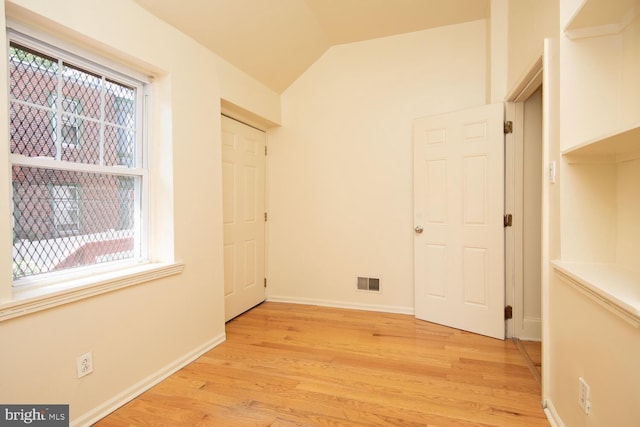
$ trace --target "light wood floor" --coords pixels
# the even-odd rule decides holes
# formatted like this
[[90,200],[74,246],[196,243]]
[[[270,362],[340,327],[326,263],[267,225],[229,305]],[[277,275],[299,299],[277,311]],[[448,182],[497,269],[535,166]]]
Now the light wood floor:
[[529,366],[530,370],[533,374],[537,381],[539,385],[541,384],[542,368],[542,352],[541,343],[534,341],[522,341],[516,340],[516,344],[523,355]]
[[417,320],[410,316],[268,302],[263,304],[228,323],[226,341],[96,424],[100,427],[123,426],[382,426],[549,426],[540,407],[541,392],[516,344],[510,340],[501,341]]

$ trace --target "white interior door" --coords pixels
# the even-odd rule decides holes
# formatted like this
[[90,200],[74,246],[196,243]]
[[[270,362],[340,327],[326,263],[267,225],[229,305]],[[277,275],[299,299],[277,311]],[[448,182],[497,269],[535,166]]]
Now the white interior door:
[[415,287],[415,314],[417,318],[497,338],[504,339],[505,328],[504,317],[504,145],[503,124],[504,110],[502,104],[492,104],[476,108],[416,119],[413,127],[414,155]]
[[265,153],[266,137],[265,133],[230,118],[222,116],[223,210],[224,234],[224,273],[225,295],[225,316],[227,321],[260,303],[265,299],[264,279],[265,275]]

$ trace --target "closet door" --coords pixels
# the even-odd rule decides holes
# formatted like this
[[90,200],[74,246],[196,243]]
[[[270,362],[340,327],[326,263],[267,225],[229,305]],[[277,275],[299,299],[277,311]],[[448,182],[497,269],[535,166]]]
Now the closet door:
[[265,300],[265,289],[264,285],[265,269],[265,153],[266,137],[265,133],[228,117],[222,116],[223,207],[224,245],[225,319],[230,320]]

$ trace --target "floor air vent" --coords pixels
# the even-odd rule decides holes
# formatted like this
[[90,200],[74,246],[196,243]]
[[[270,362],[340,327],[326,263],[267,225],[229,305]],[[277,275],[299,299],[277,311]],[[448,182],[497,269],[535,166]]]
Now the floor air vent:
[[379,292],[380,290],[380,279],[376,278],[358,277],[357,280],[357,289],[359,290]]

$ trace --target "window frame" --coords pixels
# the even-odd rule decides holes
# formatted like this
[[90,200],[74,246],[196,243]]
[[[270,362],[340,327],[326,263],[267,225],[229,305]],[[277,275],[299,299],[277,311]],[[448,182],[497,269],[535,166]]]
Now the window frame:
[[[134,227],[134,247],[140,247],[140,254],[132,259],[113,261],[74,268],[66,270],[19,278],[12,281],[13,290],[39,288],[62,283],[71,283],[84,277],[100,274],[113,274],[150,262],[150,217],[149,213],[150,199],[149,145],[148,130],[150,118],[148,105],[151,94],[151,82],[147,77],[137,72],[48,35],[38,34],[18,25],[9,22],[6,32],[7,42],[5,50],[6,56],[11,43],[15,43],[62,61],[67,61],[72,65],[116,82],[136,88],[135,123],[136,140],[133,167],[107,166],[103,164],[103,147],[100,148],[100,164],[92,164],[61,160],[61,148],[78,148],[81,143],[79,129],[77,125],[77,144],[65,144],[60,137],[61,131],[56,124],[61,121],[59,108],[55,110],[53,122],[56,126],[53,141],[57,148],[55,159],[44,157],[31,157],[9,152],[10,167],[16,166],[33,167],[52,170],[82,172],[139,178],[139,186],[137,190],[134,217],[137,223]],[[81,119],[77,116],[72,116],[76,122]],[[11,98],[6,99],[9,104]],[[58,93],[56,98],[62,95]]]

